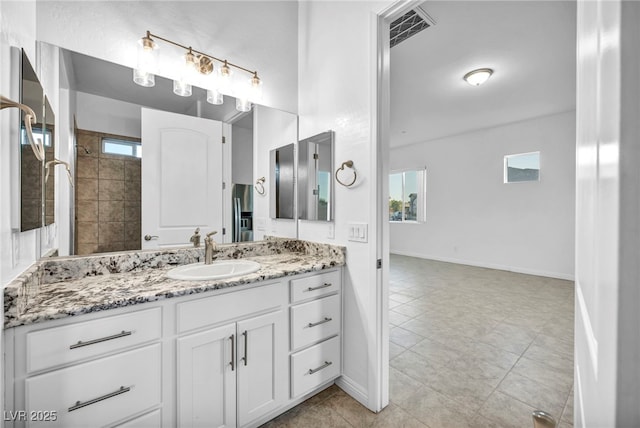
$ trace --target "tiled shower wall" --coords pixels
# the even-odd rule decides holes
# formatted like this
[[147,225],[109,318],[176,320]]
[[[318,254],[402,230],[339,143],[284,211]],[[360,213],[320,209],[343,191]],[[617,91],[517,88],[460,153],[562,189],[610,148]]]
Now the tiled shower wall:
[[[76,204],[76,254],[83,255],[99,252],[106,252],[141,249],[141,159],[102,153],[102,137],[110,137],[135,141],[140,141],[139,139],[84,130],[76,130],[77,149]],[[85,148],[91,152],[86,154]]]

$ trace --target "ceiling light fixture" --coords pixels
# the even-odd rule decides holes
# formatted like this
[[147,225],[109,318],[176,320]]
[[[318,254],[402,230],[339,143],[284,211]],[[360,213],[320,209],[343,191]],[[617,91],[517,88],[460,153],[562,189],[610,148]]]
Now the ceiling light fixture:
[[464,80],[468,83],[473,86],[478,86],[484,83],[492,76],[493,70],[488,68],[482,68],[480,69],[472,70],[464,75]]
[[[186,97],[191,95],[194,83],[200,82],[207,88],[207,101],[212,104],[223,104],[223,94],[234,96],[240,100],[237,104],[237,109],[241,111],[251,110],[252,104],[262,99],[262,80],[258,77],[258,73],[223,59],[218,58],[151,33],[147,31],[145,36],[139,41],[137,66],[133,73],[133,79],[136,84],[146,87],[154,87],[158,66],[158,46],[155,40],[160,40],[169,44],[185,50],[186,52],[182,60],[183,64],[178,78],[173,83],[173,90],[175,94]],[[242,83],[234,82],[232,68],[246,73],[251,76],[247,81]],[[216,66],[215,61],[222,65]]]

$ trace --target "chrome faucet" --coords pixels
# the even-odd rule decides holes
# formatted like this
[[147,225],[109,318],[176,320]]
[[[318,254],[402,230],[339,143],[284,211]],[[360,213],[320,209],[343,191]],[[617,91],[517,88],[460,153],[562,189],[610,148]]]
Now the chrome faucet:
[[196,248],[200,246],[200,240],[201,238],[200,233],[200,229],[201,228],[197,227],[193,235],[191,236],[190,240]]
[[212,231],[206,235],[204,240],[205,244],[205,259],[204,264],[211,264],[213,260],[213,256],[214,252],[217,252],[216,248],[216,244],[211,236],[217,233],[217,231]]

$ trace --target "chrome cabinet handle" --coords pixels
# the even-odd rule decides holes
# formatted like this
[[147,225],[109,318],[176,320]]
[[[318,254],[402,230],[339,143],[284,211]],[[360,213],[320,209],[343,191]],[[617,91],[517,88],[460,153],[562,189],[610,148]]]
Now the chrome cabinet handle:
[[308,327],[314,327],[328,322],[332,321],[332,318],[328,317],[326,317],[321,321],[313,323],[308,323]]
[[130,391],[132,387],[127,387],[121,386],[120,389],[97,398],[92,399],[84,402],[78,401],[77,400],[76,404],[68,408],[68,413],[79,409],[99,402],[116,396]]
[[69,346],[69,349],[74,349],[95,344],[123,337],[132,335],[132,331],[123,331],[122,332],[109,336],[97,339],[90,340],[85,342],[79,341],[75,344]]
[[321,366],[315,369],[310,369],[308,372],[308,374],[313,374],[319,371],[324,369],[324,368],[328,367],[333,364],[332,363],[331,361],[325,361],[325,363]]
[[319,289],[326,288],[332,286],[332,283],[324,283],[324,284],[319,286],[313,287],[308,287],[306,291],[314,291]]
[[150,241],[150,240],[159,238],[159,236],[152,235],[148,235],[148,234],[144,236],[145,241]]
[[234,364],[235,358],[235,336],[236,335],[232,334],[229,339],[231,340],[231,362],[229,363],[231,366],[231,370],[234,371],[235,369],[235,362]]
[[246,330],[242,333],[244,337],[244,358],[243,356],[244,365],[247,366],[248,360],[247,356],[248,350],[248,333]]

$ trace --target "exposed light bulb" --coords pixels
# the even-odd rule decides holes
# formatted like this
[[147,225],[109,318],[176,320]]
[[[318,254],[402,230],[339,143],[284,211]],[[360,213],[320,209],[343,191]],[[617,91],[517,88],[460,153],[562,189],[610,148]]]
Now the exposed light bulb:
[[190,83],[194,80],[197,74],[198,61],[190,47],[184,58],[185,62],[179,79],[173,81],[173,92],[177,95],[187,97],[192,95],[192,87]]
[[251,110],[252,106],[251,102],[246,98],[242,97],[243,98],[240,97],[236,98],[236,110],[242,112],[247,112]]
[[468,83],[473,86],[478,86],[484,83],[492,76],[493,70],[488,68],[482,68],[480,69],[472,70],[464,75],[464,80]]
[[254,72],[254,76],[249,80],[249,84],[248,99],[254,103],[258,102],[262,100],[262,80],[258,77],[257,72]]
[[214,105],[219,105],[223,104],[224,101],[223,94],[218,91],[218,89],[208,89],[207,92],[207,102]]
[[229,94],[232,89],[232,72],[229,66],[227,61],[225,60],[222,66],[218,70],[218,86],[220,91]]
[[136,84],[146,87],[151,87],[155,85],[155,75],[157,66],[158,48],[157,44],[151,39],[149,31],[146,36],[139,40],[137,49],[138,51],[137,66],[133,73],[133,79]]

